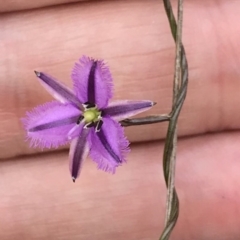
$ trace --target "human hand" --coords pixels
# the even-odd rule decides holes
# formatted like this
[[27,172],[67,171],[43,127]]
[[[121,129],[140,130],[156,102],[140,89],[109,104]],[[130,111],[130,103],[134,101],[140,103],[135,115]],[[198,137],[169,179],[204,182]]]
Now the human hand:
[[[24,140],[24,132],[19,120],[29,109],[52,98],[36,82],[33,70],[45,71],[70,85],[70,71],[74,62],[83,54],[98,58],[103,58],[108,62],[114,78],[115,88],[115,97],[119,99],[150,99],[159,103],[149,113],[168,113],[171,105],[174,56],[174,45],[161,1],[122,1],[88,2],[3,14],[0,17],[1,40],[0,45],[1,52],[0,69],[1,86],[0,103],[1,114],[0,155],[3,159],[33,152]],[[73,184],[67,170],[68,153],[64,151],[56,153],[40,154],[0,161],[1,185],[0,191],[1,223],[0,239],[7,239],[88,239],[157,239],[160,234],[165,212],[165,188],[162,176],[162,166],[161,162],[164,136],[166,132],[166,124],[153,125],[127,128],[126,132],[132,142],[158,140],[162,142],[132,144],[132,153],[128,155],[128,164],[117,169],[117,174],[113,176],[96,170],[95,166],[90,160],[86,161],[78,182]],[[185,2],[183,39],[189,63],[190,77],[188,95],[179,122],[179,134],[186,139],[180,139],[178,148],[177,169],[177,189],[181,204],[179,221],[171,239],[236,239],[239,235],[238,199],[239,189],[238,132],[240,115],[237,110],[240,89],[238,64],[239,50],[238,1],[190,1]],[[25,8],[37,2],[20,0],[7,9]],[[0,1],[0,5],[3,11],[5,6],[12,2]],[[221,132],[224,130],[235,130],[230,132]]]

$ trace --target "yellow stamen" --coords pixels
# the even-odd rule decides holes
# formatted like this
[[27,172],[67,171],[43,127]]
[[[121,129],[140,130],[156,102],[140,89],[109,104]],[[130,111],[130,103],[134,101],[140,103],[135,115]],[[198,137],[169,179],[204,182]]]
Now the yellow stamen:
[[95,108],[89,108],[91,109],[87,109],[83,114],[84,119],[85,123],[95,122],[97,121],[99,116],[100,116],[100,112]]

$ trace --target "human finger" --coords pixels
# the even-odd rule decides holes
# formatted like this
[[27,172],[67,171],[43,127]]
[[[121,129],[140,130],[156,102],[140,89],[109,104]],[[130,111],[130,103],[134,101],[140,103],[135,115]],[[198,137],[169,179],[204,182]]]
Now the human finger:
[[[128,163],[118,168],[115,176],[97,170],[95,164],[89,159],[85,162],[80,177],[74,185],[67,169],[67,152],[23,157],[18,160],[0,161],[1,176],[0,189],[1,200],[0,205],[1,216],[0,221],[0,238],[4,240],[25,238],[32,239],[37,235],[43,239],[78,239],[86,240],[95,238],[102,239],[158,239],[164,223],[165,207],[165,185],[163,179],[161,158],[163,151],[163,142],[133,145],[131,153],[128,158]],[[180,216],[172,237],[173,240],[182,239],[210,240],[215,239],[223,240],[228,239],[237,239],[239,235],[239,182],[239,147],[237,143],[240,141],[239,133],[227,133],[207,135],[180,140],[178,147],[178,157],[176,173],[176,186],[180,201]]]
[[[70,85],[70,72],[73,64],[83,53],[98,58],[103,58],[108,62],[114,78],[115,90],[115,99],[149,99],[159,103],[147,114],[162,113],[168,113],[171,108],[174,53],[174,44],[171,38],[169,28],[162,4],[158,1],[106,1],[84,4],[77,4],[28,12],[15,13],[2,15],[0,19],[2,57],[0,63],[1,92],[0,96],[1,122],[0,146],[1,158],[32,152],[23,140],[25,135],[20,120],[29,110],[39,104],[49,101],[51,97],[37,83],[32,70],[45,71]],[[188,95],[179,122],[179,135],[184,136],[228,129],[239,129],[240,115],[235,109],[240,103],[239,93],[240,87],[238,61],[239,50],[238,45],[238,14],[232,14],[237,8],[240,2],[234,1],[229,2],[215,1],[208,5],[200,5],[195,1],[189,1],[186,5],[185,12],[184,41],[189,62],[190,78]],[[166,131],[166,124],[127,128],[126,132],[131,141],[146,141],[164,138]],[[225,15],[224,21],[221,20],[223,11]],[[233,23],[229,28],[227,22]],[[14,150],[9,152],[9,146]],[[196,14],[200,17],[195,19]]]

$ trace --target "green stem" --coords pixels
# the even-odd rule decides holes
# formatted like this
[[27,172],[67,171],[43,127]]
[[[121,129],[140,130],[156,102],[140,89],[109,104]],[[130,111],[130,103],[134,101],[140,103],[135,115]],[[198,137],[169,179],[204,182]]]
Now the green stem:
[[182,22],[182,17],[183,11],[182,7],[183,3],[183,0],[178,0],[178,27],[173,13],[171,4],[169,0],[163,0],[164,5],[169,22],[171,30],[173,37],[176,42],[176,51],[175,74],[174,78],[173,99],[173,104],[172,111],[169,123],[167,135],[164,149],[163,164],[163,168],[165,181],[168,189],[166,218],[165,227],[159,240],[165,240],[169,239],[171,233],[177,221],[179,213],[179,202],[174,182],[175,170],[176,153],[177,141],[177,125],[178,117],[185,99],[187,93],[188,79],[188,70],[187,61],[184,48],[181,42]]

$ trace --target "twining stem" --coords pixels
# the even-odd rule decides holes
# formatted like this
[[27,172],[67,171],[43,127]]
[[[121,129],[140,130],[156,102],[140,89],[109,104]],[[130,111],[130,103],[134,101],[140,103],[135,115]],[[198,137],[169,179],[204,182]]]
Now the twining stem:
[[163,0],[164,5],[167,16],[170,24],[171,30],[173,37],[176,42],[176,50],[175,73],[174,77],[173,98],[173,103],[172,112],[170,118],[164,151],[163,162],[164,177],[168,189],[167,200],[167,206],[165,227],[159,240],[165,240],[169,239],[171,233],[177,221],[179,212],[179,202],[175,188],[174,179],[175,181],[175,166],[176,158],[177,136],[177,125],[178,117],[185,99],[187,91],[188,79],[188,70],[187,61],[184,48],[181,42],[182,32],[183,0],[178,0],[178,26],[176,23],[175,17],[174,17],[171,4],[169,0]]
[[[172,105],[173,109],[177,101],[177,98],[181,82],[181,62],[180,64],[181,58],[182,31],[183,11],[183,0],[179,0],[178,5],[178,17],[176,45],[176,49],[175,68],[174,80],[173,93],[173,107]],[[168,180],[168,184],[167,203],[166,215],[165,222],[165,226],[169,222],[171,213],[171,209],[172,203],[174,199],[175,177],[176,154],[177,148],[177,122],[176,124],[173,136],[173,147],[170,159],[170,172]]]

